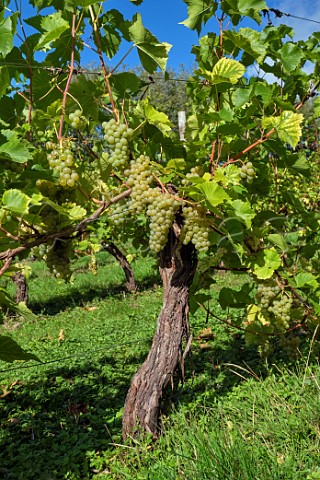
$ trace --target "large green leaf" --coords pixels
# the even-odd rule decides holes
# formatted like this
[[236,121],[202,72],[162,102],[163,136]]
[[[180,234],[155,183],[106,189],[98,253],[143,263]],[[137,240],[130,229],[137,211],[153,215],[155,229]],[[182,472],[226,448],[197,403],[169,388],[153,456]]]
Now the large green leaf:
[[316,278],[312,273],[306,272],[301,272],[296,275],[294,279],[297,288],[302,288],[306,286],[310,286],[314,288],[318,288],[319,284]]
[[135,94],[140,90],[141,83],[137,75],[131,72],[123,72],[118,74],[112,75],[109,80],[112,87],[113,94],[114,92],[118,98],[125,98],[133,94]]
[[214,67],[212,72],[210,75],[210,80],[213,84],[217,84],[221,83],[226,82],[234,84],[244,75],[245,71],[245,67],[239,62],[235,60],[225,57],[218,60]]
[[4,57],[12,50],[13,46],[13,42],[15,27],[15,16],[5,18],[0,25],[0,54]]
[[9,71],[7,67],[5,66],[1,66],[0,69],[0,96],[4,93],[5,93],[7,89],[10,84],[10,80]]
[[245,52],[254,58],[257,62],[261,62],[265,58],[267,50],[266,45],[260,38],[260,32],[258,32],[249,28],[242,28],[237,32],[230,30],[224,31],[224,39],[229,40],[237,47]]
[[211,0],[183,0],[188,6],[188,18],[180,23],[184,25],[188,28],[192,30],[197,30],[199,35],[203,24],[204,26],[208,20],[213,16],[218,6],[218,2]]
[[238,24],[242,16],[247,16],[253,19],[260,25],[262,17],[261,14],[261,10],[268,9],[266,2],[263,0],[222,0],[221,4],[221,8],[230,16],[235,26]]
[[142,19],[140,14],[136,14],[130,27],[129,28],[129,34],[131,39],[137,47],[140,60],[143,66],[149,73],[153,73],[158,67],[165,72],[168,57],[168,53],[173,45],[164,42],[160,44],[155,36],[152,35],[149,30],[145,29],[142,23]]
[[200,185],[199,188],[205,195],[209,203],[214,207],[218,205],[223,203],[225,200],[230,201],[230,197],[229,196],[223,187],[214,182],[205,182]]
[[293,71],[298,67],[303,56],[303,52],[301,48],[297,45],[290,42],[286,42],[283,46],[278,52],[283,65],[284,69],[287,73],[291,73]]
[[5,191],[2,197],[2,208],[18,214],[24,214],[28,213],[28,206],[31,200],[26,194],[17,189],[11,189],[6,191]]
[[170,120],[166,114],[157,110],[150,104],[148,99],[147,99],[140,102],[137,110],[141,112],[149,123],[154,125],[160,130],[164,133],[168,133],[172,128],[172,124]]
[[219,297],[218,301],[223,309],[230,308],[242,308],[246,305],[251,304],[252,300],[250,296],[251,288],[249,284],[244,284],[239,291],[235,290],[231,288],[224,287],[220,290]]
[[252,265],[254,274],[260,279],[266,279],[271,278],[275,270],[280,267],[281,263],[281,259],[279,255],[274,248],[269,249],[261,251],[257,255],[255,260],[254,260]]
[[248,16],[255,20],[257,23],[261,23],[261,10],[269,9],[268,8],[266,2],[263,0],[238,0],[238,5],[239,13],[243,16]]
[[35,355],[26,351],[22,348],[11,338],[7,336],[0,335],[0,360],[8,362],[12,362],[16,360],[27,360],[25,361],[31,360],[40,361],[40,359]]
[[232,202],[232,203],[236,216],[240,218],[245,224],[249,229],[251,226],[251,222],[255,215],[255,213],[248,202],[244,202],[240,200],[236,200]]
[[26,162],[32,158],[31,147],[30,143],[23,139],[18,137],[16,131],[6,130],[2,130],[1,133],[4,137],[6,137],[8,141],[4,143],[0,146],[0,157],[2,153],[9,157],[13,162],[22,163]]
[[49,49],[52,42],[58,39],[66,30],[70,29],[69,23],[62,17],[62,13],[60,12],[53,13],[47,16],[45,16],[41,22],[41,26],[44,31],[39,40],[37,46],[38,50],[42,49],[45,50]]
[[280,139],[285,143],[287,143],[294,148],[295,148],[302,134],[301,124],[302,124],[304,118],[302,114],[299,114],[291,111],[285,110],[279,116],[265,117],[262,118],[262,126],[267,129],[268,128],[274,128],[277,132]]

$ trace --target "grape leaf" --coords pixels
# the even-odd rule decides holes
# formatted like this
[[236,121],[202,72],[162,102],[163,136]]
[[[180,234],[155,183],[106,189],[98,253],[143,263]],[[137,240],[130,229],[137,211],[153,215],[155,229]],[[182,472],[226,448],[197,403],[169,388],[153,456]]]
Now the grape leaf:
[[188,18],[179,24],[185,25],[188,28],[192,30],[197,30],[198,34],[200,34],[201,28],[203,23],[205,25],[208,20],[213,16],[217,8],[217,2],[213,2],[212,0],[183,0],[188,6]]
[[295,283],[297,287],[297,288],[301,288],[307,285],[317,288],[319,286],[318,282],[316,278],[312,273],[306,272],[305,273],[301,272],[303,273],[298,273],[295,277]]
[[291,42],[286,42],[283,46],[278,52],[281,59],[284,70],[288,73],[290,73],[296,69],[300,63],[303,56],[303,52],[301,48],[297,45],[296,45]]
[[70,29],[70,25],[66,20],[62,18],[62,14],[59,10],[59,12],[53,13],[43,18],[41,22],[41,26],[45,33],[40,37],[37,45],[37,49],[40,50],[42,49],[45,50],[49,49],[52,42],[60,38],[60,37],[66,30]]
[[13,46],[13,40],[15,28],[15,23],[16,15],[18,14],[16,14],[9,17],[8,17],[2,21],[0,31],[0,54],[4,57],[12,50]]
[[6,137],[8,141],[4,143],[0,146],[0,154],[2,153],[9,156],[12,161],[19,163],[24,163],[32,158],[31,150],[32,148],[30,143],[23,139],[18,137],[16,131],[6,130],[2,130],[1,133],[4,137]]
[[166,114],[157,110],[149,103],[149,98],[140,102],[137,111],[139,111],[143,114],[145,118],[149,123],[154,125],[160,130],[164,133],[168,133],[171,129],[173,125]]
[[250,228],[251,226],[251,222],[255,215],[255,213],[251,208],[249,203],[241,201],[242,200],[236,200],[232,202],[232,205],[235,211],[236,216],[242,219],[247,227]]
[[199,188],[205,195],[209,203],[214,207],[224,202],[224,200],[230,200],[230,197],[222,187],[216,183],[212,182],[205,182],[200,185]]
[[256,258],[253,262],[252,268],[255,275],[260,279],[264,279],[271,278],[274,272],[274,270],[281,266],[281,259],[279,255],[274,248],[258,252]]
[[9,71],[7,67],[5,66],[1,66],[0,69],[0,96],[5,92],[10,84],[10,80]]
[[224,58],[219,59],[215,65],[212,72],[205,72],[209,79],[213,84],[217,84],[221,83],[226,82],[234,84],[242,77],[245,72],[245,67],[239,62],[235,60],[228,58],[222,57]]
[[40,359],[35,355],[26,351],[22,348],[11,338],[7,336],[0,335],[0,360],[8,362],[12,362],[15,360],[33,360],[40,361]]
[[11,211],[18,214],[28,214],[28,206],[31,200],[28,196],[21,191],[17,189],[11,189],[6,191],[5,191],[2,197],[2,207],[7,210]]
[[155,36],[151,34],[149,30],[145,29],[142,23],[142,19],[140,14],[136,14],[130,27],[129,28],[129,34],[131,39],[135,44],[138,50],[138,55],[143,66],[149,73],[153,73],[158,67],[165,72],[168,57],[168,53],[173,45],[164,42],[160,44]]
[[291,111],[285,110],[279,116],[265,117],[262,118],[262,124],[263,128],[274,128],[277,132],[280,139],[285,143],[287,143],[294,148],[295,148],[302,134],[301,124],[302,124],[304,118],[302,114],[295,113]]

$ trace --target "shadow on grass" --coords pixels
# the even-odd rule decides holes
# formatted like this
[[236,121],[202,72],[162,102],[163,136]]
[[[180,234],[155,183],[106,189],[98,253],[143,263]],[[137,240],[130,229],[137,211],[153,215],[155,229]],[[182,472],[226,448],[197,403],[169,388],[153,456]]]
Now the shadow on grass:
[[193,404],[198,406],[209,407],[214,407],[218,399],[228,394],[231,390],[244,381],[252,377],[263,379],[268,374],[266,365],[264,364],[255,347],[246,347],[242,335],[237,334],[235,335],[230,335],[230,339],[224,344],[216,343],[208,344],[208,348],[201,349],[199,344],[193,345],[191,354],[188,355],[185,362],[185,382],[181,385],[173,392],[167,392],[165,399],[169,409],[171,405],[176,409],[184,410]]
[[[6,480],[55,480],[68,478],[77,480],[90,478],[101,469],[106,467],[106,457],[111,456],[114,450],[112,438],[120,438],[121,430],[121,412],[132,375],[138,366],[145,359],[145,352],[137,354],[131,354],[125,358],[118,356],[104,356],[94,363],[87,362],[77,366],[63,367],[49,370],[39,378],[33,377],[27,382],[16,383],[9,395],[0,400],[0,478]],[[99,460],[101,454],[105,460]]]
[[[42,300],[34,300],[31,298],[28,305],[31,310],[36,314],[41,313],[48,315],[55,315],[71,307],[82,306],[95,300],[100,300],[112,297],[118,297],[120,300],[125,295],[133,295],[128,293],[124,285],[114,284],[110,284],[103,286],[90,286],[90,282],[85,285],[80,288],[76,285],[68,287],[68,291],[59,293],[58,288],[55,289],[56,294]],[[141,292],[148,290],[156,285],[159,281],[159,276],[155,274],[144,277],[143,280],[138,282],[139,290]]]

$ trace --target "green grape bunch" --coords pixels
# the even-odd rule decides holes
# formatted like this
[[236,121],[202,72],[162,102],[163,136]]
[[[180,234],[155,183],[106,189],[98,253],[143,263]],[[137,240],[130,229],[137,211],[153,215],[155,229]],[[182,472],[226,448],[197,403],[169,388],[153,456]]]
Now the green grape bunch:
[[279,343],[280,347],[284,350],[290,359],[295,360],[300,357],[299,356],[299,349],[301,341],[299,336],[290,334],[292,335],[285,335],[281,337]]
[[192,167],[190,171],[186,174],[185,178],[183,178],[181,182],[183,186],[186,186],[190,184],[190,180],[195,177],[201,177],[203,176],[205,172],[203,166],[199,165],[198,166]]
[[184,224],[181,233],[181,237],[183,244],[193,243],[198,251],[204,252],[208,251],[210,245],[209,238],[209,228],[205,219],[206,209],[195,205],[189,205],[185,204],[182,209],[182,211],[184,218]]
[[75,169],[75,158],[73,153],[70,148],[68,140],[64,139],[59,145],[55,144],[52,142],[47,142],[46,146],[48,150],[52,152],[47,154],[47,159],[50,167],[59,174],[59,181],[60,185],[64,187],[68,187],[72,188],[76,186],[77,181],[79,180],[79,176]]
[[68,117],[71,125],[74,129],[79,130],[84,129],[88,124],[88,122],[86,118],[82,115],[82,111],[78,109],[68,115],[70,116]]
[[107,144],[107,150],[102,153],[103,159],[109,161],[114,168],[121,168],[125,167],[128,163],[129,159],[129,145],[128,140],[133,135],[133,130],[122,123],[118,124],[115,119],[111,119],[110,121],[102,123],[102,127],[104,131],[104,139]]
[[69,280],[71,276],[70,263],[71,241],[67,239],[56,239],[49,243],[47,248],[46,255],[46,262],[49,269],[55,276],[55,277],[60,279]]
[[252,183],[255,176],[255,173],[252,162],[247,162],[247,163],[242,165],[240,173],[241,178],[242,178],[247,181],[248,185]]
[[153,189],[152,184],[155,179],[152,173],[149,156],[141,155],[137,159],[130,162],[129,168],[124,171],[124,175],[126,178],[126,183],[132,190],[131,198],[128,202],[128,208],[133,212],[138,213],[146,213],[150,220],[150,230],[149,247],[155,252],[160,252],[166,244],[169,231],[173,223],[175,214],[180,206],[180,202],[172,195],[167,191],[163,191],[157,186]]
[[285,332],[289,327],[289,323],[291,318],[290,314],[293,304],[293,300],[289,293],[283,291],[275,281],[269,281],[271,282],[260,283],[258,286],[256,296],[257,301],[263,312],[265,317],[268,317],[273,324],[277,332]]

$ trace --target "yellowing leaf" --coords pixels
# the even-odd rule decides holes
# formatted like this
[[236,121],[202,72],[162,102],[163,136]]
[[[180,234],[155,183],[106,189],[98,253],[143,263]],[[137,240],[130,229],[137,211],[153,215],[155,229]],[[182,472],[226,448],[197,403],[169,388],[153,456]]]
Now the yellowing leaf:
[[288,110],[284,110],[280,116],[274,117],[264,117],[262,120],[262,124],[263,128],[275,128],[280,139],[285,143],[287,143],[294,148],[295,148],[302,134],[301,125],[304,119],[303,114],[299,114]]
[[211,74],[211,83],[216,84],[226,82],[234,84],[244,75],[245,71],[245,67],[239,62],[235,60],[228,58],[221,58],[215,65]]

